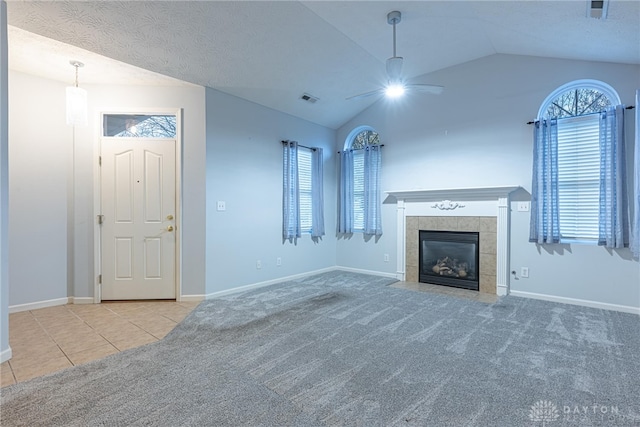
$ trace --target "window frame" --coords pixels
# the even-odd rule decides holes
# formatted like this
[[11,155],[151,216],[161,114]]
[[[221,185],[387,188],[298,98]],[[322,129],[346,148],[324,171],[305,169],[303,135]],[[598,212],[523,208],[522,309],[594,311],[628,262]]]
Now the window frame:
[[[621,104],[619,96],[611,86],[603,82],[590,79],[582,79],[572,81],[561,86],[550,93],[542,103],[538,112],[538,120],[552,119],[548,115],[548,110],[553,103],[568,92],[583,89],[594,90],[603,94],[612,106]],[[598,231],[599,217],[595,223],[595,228],[587,226],[588,220],[577,226],[578,231],[582,228],[584,234],[567,237],[563,237],[563,209],[565,213],[565,227],[569,216],[579,217],[580,203],[573,209],[574,213],[567,212],[568,201],[559,199],[560,233],[560,243],[576,243],[592,245],[597,245],[598,239]],[[585,121],[584,129],[594,125],[585,117],[594,116],[594,120],[600,121],[598,112],[588,112],[588,113],[557,118],[558,128],[558,152],[567,148],[568,142],[560,140],[562,126],[573,126],[576,130],[575,121]],[[588,179],[600,181],[599,170],[600,160],[598,152],[597,167],[591,165],[597,172],[591,171],[593,176]],[[599,127],[596,128],[591,137],[599,141]],[[575,161],[573,167],[581,167],[590,162]],[[595,209],[597,214],[598,203],[596,200],[595,205],[589,204],[588,208]],[[563,165],[559,166],[569,167],[569,160]],[[572,174],[576,176],[580,174],[573,169]],[[558,171],[559,175],[564,172]],[[563,184],[558,182],[559,187]]]
[[565,93],[573,90],[582,89],[589,89],[596,90],[604,94],[610,101],[614,105],[622,104],[620,98],[615,89],[606,83],[600,81],[589,79],[580,79],[578,80],[574,80],[559,87],[549,94],[542,103],[538,112],[538,120],[545,119],[550,119],[547,115],[547,111],[550,105],[559,97]]
[[[176,139],[179,131],[178,124],[178,114],[172,113],[161,113],[103,113],[101,120],[101,132],[103,138],[110,138],[157,139]],[[165,134],[148,135],[144,131],[152,127],[144,123],[163,118],[171,122],[169,124],[174,129],[165,130]],[[117,133],[110,134],[110,130],[115,126],[122,126],[122,130]],[[141,124],[143,124],[141,133],[134,129]]]
[[[298,158],[298,186],[299,210],[300,230],[301,234],[312,234],[313,230],[313,191],[312,168],[313,159],[312,154],[313,149],[305,147],[299,145],[297,154]],[[303,195],[308,203],[303,206]],[[303,171],[301,168],[303,165],[309,169]]]
[[[380,134],[373,128],[369,126],[360,126],[353,129],[349,134],[345,140],[344,149],[353,151],[353,205],[353,232],[364,232],[364,152],[367,146],[374,145],[380,146]],[[371,132],[375,133],[377,142],[374,144],[365,143],[365,146],[361,148],[353,148],[353,145],[359,135],[364,132]],[[362,178],[358,180],[356,176],[361,176]]]

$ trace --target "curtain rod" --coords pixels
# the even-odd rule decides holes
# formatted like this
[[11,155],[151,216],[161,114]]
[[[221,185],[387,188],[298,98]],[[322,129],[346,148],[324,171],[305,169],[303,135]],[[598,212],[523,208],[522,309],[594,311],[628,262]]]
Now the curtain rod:
[[[529,125],[534,124],[538,122],[538,120],[534,121],[530,121],[525,124]],[[628,106],[623,109],[627,110],[630,110],[635,108],[635,106]]]
[[[316,151],[316,148],[314,147],[310,147],[299,144],[297,145],[300,147],[301,147],[309,149],[313,151]],[[287,144],[292,141],[281,140],[282,144]]]
[[[384,144],[374,144],[380,147],[384,147]],[[339,154],[343,152],[341,151],[336,152]],[[361,150],[363,149],[355,149],[357,150],[353,150],[356,151]]]

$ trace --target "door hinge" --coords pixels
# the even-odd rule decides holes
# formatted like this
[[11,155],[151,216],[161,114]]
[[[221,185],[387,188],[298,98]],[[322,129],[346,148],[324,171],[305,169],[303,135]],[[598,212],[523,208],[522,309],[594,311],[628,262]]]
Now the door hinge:
[[97,220],[99,225],[102,225],[104,221],[104,215],[100,215],[102,214],[98,215],[97,216]]
[[99,274],[98,277],[98,284],[102,284],[102,274]]
[[100,167],[102,164],[102,158],[100,155],[98,161]]

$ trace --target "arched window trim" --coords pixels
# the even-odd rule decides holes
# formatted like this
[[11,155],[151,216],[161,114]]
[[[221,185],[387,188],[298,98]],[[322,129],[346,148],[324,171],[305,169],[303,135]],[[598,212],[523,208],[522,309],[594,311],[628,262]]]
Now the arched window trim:
[[347,150],[352,149],[352,146],[355,139],[357,135],[364,131],[370,131],[376,133],[379,137],[379,133],[373,128],[371,126],[363,125],[364,126],[359,126],[355,128],[350,132],[345,140],[344,149]]
[[620,105],[621,103],[620,97],[613,87],[606,83],[601,81],[590,79],[581,79],[577,80],[574,80],[559,87],[549,94],[542,104],[537,115],[538,120],[547,118],[546,113],[551,103],[566,92],[583,88],[587,88],[596,90],[604,94],[610,101],[614,105]]

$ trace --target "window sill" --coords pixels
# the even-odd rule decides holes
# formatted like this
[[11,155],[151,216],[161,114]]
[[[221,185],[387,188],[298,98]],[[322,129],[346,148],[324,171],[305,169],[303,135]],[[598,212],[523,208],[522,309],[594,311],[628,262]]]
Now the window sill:
[[577,239],[561,239],[559,244],[577,244],[593,246],[597,246],[597,240]]

